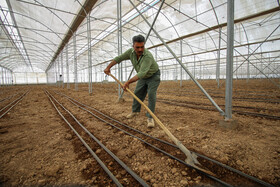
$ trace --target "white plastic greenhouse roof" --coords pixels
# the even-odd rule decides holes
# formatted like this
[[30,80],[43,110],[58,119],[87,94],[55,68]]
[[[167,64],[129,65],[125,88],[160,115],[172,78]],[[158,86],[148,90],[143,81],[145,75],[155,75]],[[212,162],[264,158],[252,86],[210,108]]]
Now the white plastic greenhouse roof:
[[[161,8],[162,0],[122,0],[119,8],[116,0],[0,0],[1,9],[0,14],[1,19],[0,42],[0,67],[13,72],[43,72],[50,73],[62,66],[66,69],[66,60],[71,72],[75,70],[73,59],[77,59],[77,71],[88,71],[89,67],[88,52],[89,46],[91,51],[92,67],[96,73],[102,72],[108,62],[120,53],[131,47],[131,38],[138,33],[146,36],[150,28],[143,18],[134,7],[138,9],[147,21],[152,24],[160,8],[160,12],[153,27],[169,46],[188,68],[196,69],[196,65],[203,66],[211,74],[215,74],[218,55],[220,53],[221,69],[226,60],[227,26],[227,0],[166,0]],[[279,0],[235,0],[234,7],[234,56],[236,64],[236,69],[249,61],[252,68],[259,70],[264,74],[280,75],[279,65],[280,57],[280,23]],[[145,46],[154,53],[159,64],[169,69],[174,69],[178,63],[168,51],[156,34],[152,31]],[[118,13],[121,13],[121,22],[118,22]],[[90,13],[90,30],[88,24],[89,17],[85,17]],[[127,63],[126,67],[131,68],[131,64]]]

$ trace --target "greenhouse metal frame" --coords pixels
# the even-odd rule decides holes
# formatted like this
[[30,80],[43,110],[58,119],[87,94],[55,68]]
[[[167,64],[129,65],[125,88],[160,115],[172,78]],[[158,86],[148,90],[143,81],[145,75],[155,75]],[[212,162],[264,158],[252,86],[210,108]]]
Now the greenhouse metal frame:
[[[103,71],[113,58],[131,47],[131,38],[138,33],[147,37],[146,46],[153,54],[160,67],[162,80],[179,80],[182,87],[182,80],[193,80],[221,114],[227,118],[231,118],[232,79],[246,79],[265,78],[272,82],[279,89],[279,83],[275,82],[275,78],[279,78],[280,72],[279,64],[280,56],[280,25],[279,0],[254,1],[232,0],[211,0],[207,1],[199,0],[119,0],[115,1],[107,0],[59,0],[54,1],[36,0],[7,0],[1,2],[1,27],[0,36],[1,51],[0,78],[1,86],[16,84],[58,84],[63,87],[65,82],[70,89],[70,83],[74,83],[76,91],[79,83],[88,83],[89,93],[93,92],[94,88],[92,82],[113,81],[111,77],[106,77]],[[219,88],[221,84],[226,84],[226,107],[224,112],[196,80],[215,79]],[[117,66],[113,72],[121,81],[127,80],[129,76],[135,74],[131,63],[127,61]],[[121,97],[121,91],[119,86],[119,97]]]

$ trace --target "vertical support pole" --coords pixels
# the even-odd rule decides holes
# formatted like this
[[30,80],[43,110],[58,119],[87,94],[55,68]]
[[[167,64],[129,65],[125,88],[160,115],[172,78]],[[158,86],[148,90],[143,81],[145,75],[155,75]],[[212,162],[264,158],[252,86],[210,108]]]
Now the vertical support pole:
[[[250,46],[248,43],[248,57],[247,62],[248,60],[247,67],[247,78],[246,82],[248,83],[249,82],[250,74],[250,65],[249,67],[250,62],[249,58],[251,57],[249,57],[250,51]],[[261,54],[262,54],[262,53],[261,52]]]
[[194,80],[196,77],[196,59],[194,55]]
[[26,79],[26,83],[28,86],[28,79],[27,72],[25,73]]
[[3,78],[3,85],[6,86],[6,69],[4,67]]
[[67,81],[67,89],[70,89],[70,87],[69,80],[70,82],[69,77],[69,66],[68,51],[68,45],[66,45],[66,67]]
[[9,72],[10,71],[6,70],[6,85],[9,86]]
[[95,73],[95,78],[96,82],[98,82],[97,77],[97,69],[94,70],[96,70]]
[[176,62],[175,67],[175,78],[174,76],[176,83],[178,79],[178,68],[177,70],[178,64]]
[[36,77],[37,85],[39,84],[38,75],[38,73],[36,73]]
[[60,79],[62,86],[63,89],[64,87],[64,71],[63,58],[63,51],[61,51],[61,81]]
[[[117,0],[117,15],[118,31],[118,55],[122,54],[122,19],[121,4],[121,0]],[[122,63],[119,63],[118,66],[118,77],[121,82],[123,81],[122,76]],[[121,88],[119,84],[118,86],[118,93],[119,99],[122,98]]]
[[74,79],[75,85],[75,89],[77,92],[78,88],[78,82],[77,67],[77,58],[76,43],[76,31],[73,36],[73,40],[74,54],[74,75],[75,79],[74,77],[75,81]]
[[7,86],[9,86],[10,81],[9,77],[10,79],[9,70],[7,70],[7,71]]
[[219,89],[220,87],[220,56],[221,42],[221,32],[222,28],[220,26],[219,31],[219,48],[217,52],[217,59],[216,74],[216,79],[218,87]]
[[[224,115],[224,111],[219,107],[211,97],[204,89],[195,79],[182,63],[172,50],[166,43],[163,39],[154,28],[153,30],[154,32],[157,36],[162,42],[164,45],[177,61],[184,69],[189,75],[196,84],[206,96],[210,101],[218,110],[221,114],[222,115]],[[131,0],[129,0],[129,1],[134,8],[148,25],[151,27],[151,25],[147,20],[141,13],[133,3]]]
[[89,94],[92,94],[92,61],[91,44],[91,28],[90,21],[91,23],[90,16],[90,11],[87,16],[87,27],[88,49],[88,80]]
[[14,72],[14,85],[16,85],[17,84],[16,75]]
[[60,77],[61,74],[60,69],[60,60],[58,56],[57,60],[58,68],[58,86],[61,87],[61,81],[60,83],[61,79],[61,75]]
[[1,70],[1,80],[0,83],[1,81],[0,88],[3,84],[3,68],[1,67],[0,66]]
[[58,79],[57,66],[57,61],[54,62],[55,78],[55,83],[57,87],[57,79],[58,81],[57,77]]
[[7,86],[7,82],[6,69],[4,69],[4,85]]
[[202,79],[202,64],[200,60],[200,69],[199,70],[200,74],[199,72],[200,76],[199,74],[199,79]]
[[163,71],[164,73],[163,64],[163,60],[162,62],[161,70],[162,74],[161,72],[162,78],[162,80],[164,80],[164,76],[162,75],[164,75]]
[[10,82],[10,73],[9,72],[11,71],[7,70],[7,86],[9,86]]
[[[183,62],[183,48],[182,50],[183,45],[183,41],[181,38],[180,43],[180,48],[181,58],[181,62]],[[182,87],[182,74],[183,70],[182,72],[183,68],[181,66],[180,71],[180,87]]]
[[46,72],[45,71],[46,77],[46,82],[48,86],[49,83],[48,72],[49,70]]
[[157,55],[158,57],[157,52],[157,48],[155,48],[155,60],[156,62],[158,58]]
[[233,69],[233,51],[234,31],[234,0],[228,0],[227,5],[227,55],[226,74],[226,89],[225,108],[225,119],[227,120],[232,118],[232,89]]
[[10,71],[10,80],[11,78],[10,84],[13,85],[13,73],[14,72]]
[[12,71],[10,71],[10,84],[12,87]]
[[3,85],[6,86],[6,79],[5,74],[6,70],[7,69],[3,68]]
[[5,86],[4,77],[4,68],[2,68],[2,85]]
[[[236,65],[237,68],[238,66],[238,57],[237,55],[235,59]],[[237,81],[238,77],[238,70],[236,67],[236,78],[235,78]],[[243,73],[242,68],[240,72],[242,73],[240,73],[240,77],[243,78]],[[233,62],[234,60],[234,55],[233,57]],[[244,76],[245,78],[245,75]]]

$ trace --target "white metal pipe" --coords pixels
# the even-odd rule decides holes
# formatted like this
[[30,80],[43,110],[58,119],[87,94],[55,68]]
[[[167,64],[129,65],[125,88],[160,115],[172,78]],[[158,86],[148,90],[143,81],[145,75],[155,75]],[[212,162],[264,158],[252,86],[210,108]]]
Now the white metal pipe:
[[158,33],[151,25],[147,20],[140,12],[137,8],[133,3],[131,0],[129,0],[132,5],[134,8],[140,15],[147,24],[152,28],[154,32],[161,41],[169,51],[174,57],[177,61],[184,69],[189,75],[196,84],[207,97],[210,101],[218,110],[221,114],[222,115],[224,115],[224,111],[219,107],[211,97],[204,89],[200,84],[192,75],[187,69],[184,65],[175,54],[172,50],[166,43]]
[[90,16],[90,11],[87,16],[87,29],[88,45],[88,78],[89,94],[93,93],[92,92],[92,61],[91,44],[91,28],[90,21],[91,23]]
[[233,69],[233,51],[234,31],[234,0],[228,0],[227,5],[227,55],[226,74],[226,89],[225,108],[225,119],[231,119],[232,117],[232,89]]

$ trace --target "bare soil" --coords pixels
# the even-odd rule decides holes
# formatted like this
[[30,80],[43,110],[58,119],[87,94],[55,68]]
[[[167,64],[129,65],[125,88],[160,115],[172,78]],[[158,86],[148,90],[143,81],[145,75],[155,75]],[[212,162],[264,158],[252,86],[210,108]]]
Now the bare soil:
[[[131,119],[124,117],[131,112],[132,97],[128,93],[124,94],[124,102],[118,102],[118,85],[114,83],[95,83],[93,87],[93,94],[90,95],[86,84],[79,84],[77,92],[72,84],[69,89],[56,86],[38,85],[0,87],[0,101],[9,96],[29,90],[25,98],[0,120],[0,186],[15,186],[78,185],[85,186],[100,185],[99,169],[89,167],[94,165],[94,160],[56,111],[46,95],[44,89],[61,92],[87,105],[95,108],[120,121],[155,137],[171,141],[158,125],[152,129],[147,128],[146,123],[145,110],[143,109],[138,117]],[[184,81],[181,88],[179,81],[161,82],[158,92],[158,100],[156,108],[156,115],[169,130],[189,149],[200,153],[276,186],[280,186],[280,124],[278,120],[242,115],[233,112],[233,119],[238,122],[238,127],[234,129],[226,128],[219,126],[219,121],[224,119],[207,98],[201,92],[192,81]],[[181,170],[176,168],[177,162],[148,148],[134,139],[116,131],[89,116],[71,104],[66,104],[81,121],[92,129],[99,138],[104,137],[103,143],[152,186],[185,186],[206,185],[203,176],[197,175],[188,176],[188,168]],[[243,107],[251,107],[251,112],[276,116],[280,117],[280,90],[268,80],[250,80],[247,84],[246,80],[234,80],[233,103],[233,111],[242,105],[244,111],[250,110]],[[225,102],[225,90],[224,82],[219,89],[215,81],[202,81],[201,84],[223,110]],[[179,103],[191,103],[195,106],[206,106],[214,110],[208,110],[184,106]],[[4,107],[7,103],[15,98],[0,102],[0,108]],[[110,134],[119,135],[118,139],[109,139]],[[170,101],[177,101],[173,105]],[[134,85],[129,89],[134,90]],[[170,103],[163,102],[168,100]]]

